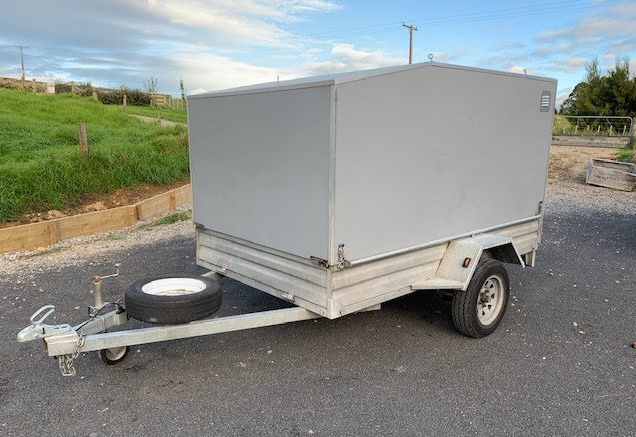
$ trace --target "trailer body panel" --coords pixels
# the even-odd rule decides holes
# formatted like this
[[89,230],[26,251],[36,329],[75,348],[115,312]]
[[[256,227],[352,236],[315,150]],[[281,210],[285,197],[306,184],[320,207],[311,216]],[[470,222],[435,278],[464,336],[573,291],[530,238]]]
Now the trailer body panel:
[[189,99],[189,130],[191,173],[193,192],[193,218],[195,222],[213,230],[304,257],[315,256],[328,258],[329,159],[331,114],[330,110],[331,90],[330,85],[276,92]]
[[355,261],[488,227],[534,216],[544,198],[550,144],[549,139],[553,114],[540,110],[541,94],[548,90],[553,97],[556,90],[553,82],[460,69],[440,67],[410,70],[336,85],[336,142],[335,243],[345,244],[347,259]]

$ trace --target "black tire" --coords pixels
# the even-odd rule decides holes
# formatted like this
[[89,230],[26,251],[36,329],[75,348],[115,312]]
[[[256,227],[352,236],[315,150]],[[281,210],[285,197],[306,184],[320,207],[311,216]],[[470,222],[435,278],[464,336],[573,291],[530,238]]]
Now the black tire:
[[[509,277],[502,263],[494,259],[481,260],[477,267],[466,291],[456,291],[453,296],[452,303],[452,317],[453,323],[457,331],[467,336],[475,338],[480,338],[489,335],[496,330],[502,319],[508,306],[509,292]],[[481,309],[488,302],[480,302],[481,298],[481,290],[487,280],[493,276],[501,280],[502,298],[501,304],[495,318],[484,325],[478,317],[478,303]]]
[[121,348],[105,349],[99,351],[99,355],[101,359],[105,364],[110,365],[115,365],[123,361],[126,357],[129,351],[129,346],[125,346]]
[[[205,277],[197,276],[173,275],[139,280],[132,284],[126,292],[125,297],[125,307],[129,317],[146,322],[161,324],[182,324],[207,317],[216,312],[220,307],[222,299],[221,285],[218,281]],[[171,295],[151,294],[142,290],[144,286],[154,281],[166,280],[167,279],[186,279],[190,281],[201,281],[201,290],[187,294]]]

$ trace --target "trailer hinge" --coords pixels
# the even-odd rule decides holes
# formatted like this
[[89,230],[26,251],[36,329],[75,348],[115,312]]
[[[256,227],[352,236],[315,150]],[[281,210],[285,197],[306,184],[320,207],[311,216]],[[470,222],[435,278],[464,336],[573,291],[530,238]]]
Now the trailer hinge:
[[338,260],[337,269],[346,269],[351,267],[351,262],[346,259],[344,252],[344,244],[340,244],[338,247],[337,256],[338,254]]
[[310,262],[324,268],[329,268],[329,265],[327,260],[319,258],[314,256],[310,256]]
[[537,213],[537,215],[541,215],[542,214],[544,209],[543,202],[544,201],[540,201],[538,204]]
[[201,230],[205,228],[203,224],[197,223],[195,223],[195,229],[200,230]]

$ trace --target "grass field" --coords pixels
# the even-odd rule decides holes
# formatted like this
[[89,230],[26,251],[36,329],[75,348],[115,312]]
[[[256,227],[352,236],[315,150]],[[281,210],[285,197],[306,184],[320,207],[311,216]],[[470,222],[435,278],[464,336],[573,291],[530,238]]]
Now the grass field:
[[[173,109],[163,108],[161,110],[161,115],[162,119],[182,123],[187,123],[187,116],[185,112]],[[146,116],[151,117],[158,117],[158,112],[157,108],[146,106],[128,106],[127,109],[128,113],[133,114]]]
[[[132,187],[140,183],[163,185],[175,182],[187,175],[189,171],[187,133],[184,127],[167,128],[141,122],[123,113],[120,107],[106,106],[92,100],[71,95],[40,95],[0,89],[0,198],[0,223],[19,219],[24,213],[71,207],[81,203],[87,194],[106,193],[125,187]],[[80,154],[78,147],[78,127],[79,122],[86,123],[90,153],[85,157]]]

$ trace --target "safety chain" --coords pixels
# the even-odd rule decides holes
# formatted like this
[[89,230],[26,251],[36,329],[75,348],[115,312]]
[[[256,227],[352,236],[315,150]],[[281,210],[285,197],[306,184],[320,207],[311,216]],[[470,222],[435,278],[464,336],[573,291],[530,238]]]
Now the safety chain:
[[78,338],[76,347],[74,352],[71,354],[62,355],[58,356],[58,363],[62,376],[73,376],[76,374],[76,370],[74,366],[74,362],[80,354],[80,350],[84,344],[85,340],[85,333],[81,332]]

